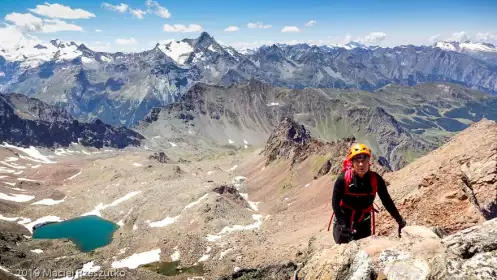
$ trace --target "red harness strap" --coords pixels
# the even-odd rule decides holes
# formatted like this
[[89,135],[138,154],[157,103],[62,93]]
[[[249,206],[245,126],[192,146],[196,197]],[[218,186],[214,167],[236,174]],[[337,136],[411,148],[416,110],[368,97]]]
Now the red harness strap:
[[[350,222],[351,230],[353,230],[354,220],[356,211],[361,211],[361,215],[359,219],[358,218],[358,223],[362,221],[366,212],[371,212],[372,224],[372,234],[375,235],[375,213],[374,202],[365,209],[355,209],[350,206],[346,204],[342,200],[340,203],[340,207],[346,208],[352,210]],[[375,173],[371,172],[370,176],[370,180],[372,188],[371,193],[355,193],[349,192],[349,187],[350,183],[346,180],[345,184],[345,188],[344,195],[365,196],[371,196],[375,197],[377,192],[377,177]],[[333,212],[330,219],[328,227],[328,231],[330,231],[331,224],[334,216],[334,212]]]

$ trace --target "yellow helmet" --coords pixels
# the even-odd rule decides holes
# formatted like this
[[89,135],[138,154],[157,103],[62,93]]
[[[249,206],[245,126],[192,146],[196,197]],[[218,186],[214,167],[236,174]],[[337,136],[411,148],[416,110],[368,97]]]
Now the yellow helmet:
[[370,157],[371,157],[371,149],[369,148],[364,144],[358,144],[360,143],[352,145],[352,146],[349,150],[348,157],[347,155],[347,160],[351,160],[354,156],[362,154],[364,154]]

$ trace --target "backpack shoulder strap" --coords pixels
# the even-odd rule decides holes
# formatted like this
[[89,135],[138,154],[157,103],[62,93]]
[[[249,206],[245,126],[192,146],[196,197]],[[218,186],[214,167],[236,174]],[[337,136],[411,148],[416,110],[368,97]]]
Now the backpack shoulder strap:
[[378,180],[377,176],[378,176],[376,172],[371,171],[370,176],[370,181],[372,188],[372,195],[376,195],[378,187]]
[[344,180],[345,184],[344,189],[344,194],[349,194],[349,186],[352,180],[352,170],[349,169],[345,171],[344,176]]

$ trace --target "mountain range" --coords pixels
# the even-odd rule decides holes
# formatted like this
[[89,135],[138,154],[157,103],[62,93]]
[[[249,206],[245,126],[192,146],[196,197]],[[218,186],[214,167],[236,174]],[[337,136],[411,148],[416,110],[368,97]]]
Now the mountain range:
[[142,120],[154,107],[162,107],[177,100],[196,83],[227,86],[247,82],[254,78],[270,85],[293,89],[316,88],[346,88],[373,91],[389,84],[411,86],[419,83],[440,81],[451,82],[490,93],[497,93],[497,64],[495,60],[496,48],[491,44],[472,43],[439,42],[432,46],[400,46],[392,48],[369,47],[353,42],[346,45],[318,46],[303,44],[292,45],[276,44],[242,52],[220,44],[205,31],[198,38],[159,44],[150,50],[138,53],[116,53],[96,52],[83,45],[55,40],[45,44],[0,50],[0,92],[14,92],[37,98],[51,105],[62,106],[73,116],[82,121],[93,121],[98,118],[106,123],[131,126]]
[[[392,169],[398,170],[415,159],[439,146],[455,133],[465,129],[468,125],[484,118],[497,120],[496,97],[455,84],[445,83],[427,83],[409,87],[394,85],[388,85],[372,92],[349,89],[292,89],[277,87],[253,79],[246,83],[229,86],[216,86],[198,83],[175,102],[163,107],[156,107],[134,128],[154,143],[146,144],[155,150],[162,145],[154,138],[190,140],[189,146],[200,145],[205,139],[217,145],[232,145],[243,149],[251,145],[257,147],[263,146],[272,131],[282,119],[288,117],[305,126],[313,136],[326,141],[337,141],[344,138],[352,137],[371,146],[376,155],[383,157],[388,161]],[[161,147],[169,147],[167,140]]]

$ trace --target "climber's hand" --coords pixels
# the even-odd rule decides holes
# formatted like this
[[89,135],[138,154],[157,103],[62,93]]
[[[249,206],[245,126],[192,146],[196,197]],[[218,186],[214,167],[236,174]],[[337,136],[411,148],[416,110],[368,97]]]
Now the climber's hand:
[[343,236],[343,238],[348,240],[352,239],[352,233],[350,228],[345,225],[341,225],[340,231],[342,236]]

